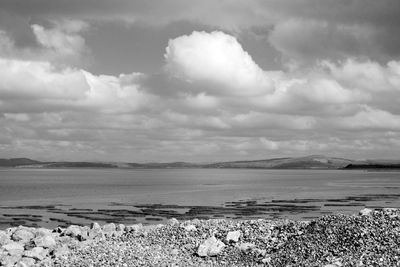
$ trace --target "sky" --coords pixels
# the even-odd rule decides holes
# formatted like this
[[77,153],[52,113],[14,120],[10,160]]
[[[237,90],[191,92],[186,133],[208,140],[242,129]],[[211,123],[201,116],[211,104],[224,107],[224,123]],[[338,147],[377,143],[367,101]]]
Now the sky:
[[315,154],[356,159],[400,158],[400,1],[396,0],[173,0],[0,0],[0,158],[27,157],[39,160],[151,162],[191,161],[202,162],[261,159]]

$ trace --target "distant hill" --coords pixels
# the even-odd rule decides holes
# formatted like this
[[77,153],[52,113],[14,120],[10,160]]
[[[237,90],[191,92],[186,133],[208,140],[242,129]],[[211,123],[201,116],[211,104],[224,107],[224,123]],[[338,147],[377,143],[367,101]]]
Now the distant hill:
[[240,161],[220,162],[203,164],[197,163],[180,162],[162,163],[130,163],[90,162],[42,162],[33,160],[26,158],[0,159],[0,167],[36,168],[109,168],[147,169],[184,168],[240,168],[263,169],[400,169],[400,160],[368,160],[358,161],[349,159],[330,157],[319,155],[313,155],[304,157],[296,157],[276,158],[259,160],[245,161]]
[[40,164],[41,162],[33,160],[26,158],[12,158],[10,159],[0,159],[0,166],[5,167],[13,167],[20,166],[31,165]]
[[355,161],[347,159],[338,158],[322,156],[318,155],[312,155],[312,156],[292,158],[280,158],[260,160],[248,161],[242,161],[226,162],[216,163],[208,165],[208,167],[221,168],[251,168],[274,169],[335,169],[342,168],[346,166],[355,162]]

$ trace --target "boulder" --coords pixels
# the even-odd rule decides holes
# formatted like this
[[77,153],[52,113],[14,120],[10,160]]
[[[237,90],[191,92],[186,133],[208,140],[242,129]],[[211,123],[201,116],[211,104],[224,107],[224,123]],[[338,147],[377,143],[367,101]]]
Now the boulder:
[[179,222],[176,218],[172,218],[168,220],[167,223],[169,225],[178,225],[179,223]]
[[198,248],[197,254],[201,257],[211,256],[215,256],[221,253],[223,249],[225,246],[225,244],[213,236],[204,241]]
[[81,228],[79,226],[75,225],[73,225],[69,226],[64,232],[64,236],[65,235],[73,237],[79,237],[77,236],[81,234]]
[[33,237],[34,239],[34,233],[28,228],[21,228],[19,229],[18,229],[13,233],[11,237],[13,241],[21,242],[22,243],[26,243],[32,239]]
[[55,258],[59,258],[58,257],[66,255],[70,253],[70,251],[67,245],[63,245],[61,246],[56,248],[52,253],[52,254]]
[[226,240],[228,243],[233,242],[235,243],[238,242],[241,235],[241,232],[237,230],[238,231],[232,231],[228,232],[227,237],[226,235]]
[[125,231],[128,232],[136,232],[140,230],[143,226],[140,222],[139,224],[135,224],[126,226]]
[[251,243],[249,243],[245,242],[247,243],[242,243],[236,246],[240,251],[245,252],[246,252],[253,249],[254,247],[255,249],[255,245]]
[[18,267],[29,267],[34,266],[36,261],[35,260],[35,259],[27,257],[24,257],[20,259],[15,266]]
[[114,223],[111,223],[103,225],[102,229],[105,235],[108,236],[112,236],[116,230],[116,225]]
[[197,230],[196,226],[195,226],[191,224],[189,225],[187,225],[183,226],[184,229],[189,232],[192,231],[196,231]]
[[51,234],[52,233],[47,233],[47,235],[38,236],[33,239],[34,242],[37,247],[51,248],[55,246],[56,245],[56,241],[55,240]]
[[21,256],[19,255],[10,255],[3,257],[0,261],[0,265],[6,267],[14,267],[16,262],[17,263],[20,260]]
[[93,222],[90,226],[90,227],[87,233],[88,234],[88,238],[92,239],[98,237],[103,236],[103,232],[101,227],[97,222]]
[[12,242],[8,234],[4,231],[0,231],[0,246],[2,246],[11,242]]
[[44,247],[36,247],[31,250],[28,250],[24,252],[24,256],[27,257],[31,258],[42,261],[47,256],[48,252],[48,250],[43,248]]
[[23,253],[24,249],[24,248],[23,244],[16,242],[13,241],[7,244],[2,246],[2,248],[8,252],[10,256],[19,256]]
[[365,208],[359,211],[359,215],[364,216],[372,216],[373,212],[373,210],[368,208]]

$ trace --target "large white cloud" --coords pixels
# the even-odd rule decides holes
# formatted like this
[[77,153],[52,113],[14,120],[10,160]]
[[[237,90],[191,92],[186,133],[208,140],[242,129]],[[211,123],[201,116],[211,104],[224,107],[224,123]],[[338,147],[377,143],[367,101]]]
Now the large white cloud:
[[204,88],[215,94],[225,93],[224,88],[230,92],[239,95],[258,95],[267,92],[271,90],[272,81],[254,61],[233,36],[220,32],[215,31],[210,33],[204,32],[194,32],[190,35],[186,36],[182,36],[169,41],[165,56],[168,70],[174,75],[189,82],[204,82]]

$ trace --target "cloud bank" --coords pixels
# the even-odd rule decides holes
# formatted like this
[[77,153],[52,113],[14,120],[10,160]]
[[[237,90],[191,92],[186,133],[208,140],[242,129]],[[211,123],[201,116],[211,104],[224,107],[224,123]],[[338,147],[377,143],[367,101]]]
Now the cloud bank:
[[[266,158],[280,156],[319,154],[359,158],[400,157],[400,61],[396,37],[391,44],[388,37],[394,25],[400,25],[395,18],[396,12],[387,6],[398,6],[392,0],[372,11],[373,3],[368,1],[364,14],[359,14],[357,8],[363,3],[354,1],[346,6],[335,1],[303,1],[250,1],[246,7],[235,1],[223,3],[217,6],[215,1],[205,1],[202,5],[217,8],[222,16],[211,17],[200,9],[185,13],[177,19],[206,24],[214,30],[192,31],[172,37],[164,45],[164,58],[156,73],[132,71],[116,75],[96,73],[86,66],[94,52],[86,39],[94,29],[111,21],[124,20],[130,28],[139,23],[163,28],[173,21],[174,7],[178,5],[180,11],[189,9],[189,3],[170,0],[168,6],[123,1],[108,13],[105,8],[110,4],[100,0],[91,11],[82,4],[74,3],[82,8],[78,13],[73,3],[68,5],[71,10],[59,8],[67,4],[61,1],[54,8],[53,16],[48,15],[39,4],[31,10],[38,17],[46,15],[46,19],[31,21],[27,30],[32,45],[21,45],[13,31],[0,26],[0,157],[26,156],[40,159],[144,161],[171,161],[175,160],[206,161]],[[252,55],[243,44],[243,30],[250,31],[282,56],[280,68],[266,68],[257,62],[257,56]],[[19,15],[26,14],[26,9],[16,9],[10,1],[3,1],[3,8]],[[152,23],[150,19],[153,11],[160,12],[160,21]],[[146,12],[134,12],[132,6]],[[170,11],[161,15],[162,7]],[[47,1],[37,1],[45,6]]]

